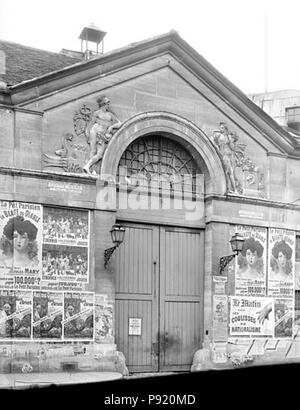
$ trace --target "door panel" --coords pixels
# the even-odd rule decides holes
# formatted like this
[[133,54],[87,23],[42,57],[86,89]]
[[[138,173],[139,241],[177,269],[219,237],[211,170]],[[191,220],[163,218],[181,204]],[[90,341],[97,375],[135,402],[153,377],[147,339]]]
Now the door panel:
[[[158,228],[149,226],[137,225],[126,225],[126,230],[125,239],[122,245],[118,248],[117,257],[116,296],[116,342],[119,350],[124,353],[128,367],[131,372],[137,371],[142,372],[158,370],[157,340],[158,334],[153,330],[158,328],[158,282],[156,278],[159,252],[158,243]],[[141,335],[129,335],[129,318],[134,318],[141,319]]]
[[160,370],[164,371],[173,370],[189,370],[192,362],[193,354],[199,349],[201,341],[202,307],[203,257],[203,235],[200,231],[168,227],[164,228],[160,227],[160,331],[161,339],[160,360]]
[[[118,349],[123,352],[126,358],[126,362],[128,363],[131,371],[157,371],[157,367],[153,361],[151,347],[152,319],[153,321],[152,312],[152,302],[148,300],[118,300],[116,304],[116,317],[118,318],[119,328],[116,332],[119,336],[117,341]],[[129,318],[142,318],[142,325],[141,336],[135,335],[128,335]]]
[[[189,370],[194,353],[200,347],[202,330],[201,326],[202,322],[203,260],[203,232],[197,230],[143,225],[126,224],[125,240],[117,252],[116,299],[116,341],[118,349],[125,354],[127,366],[131,372],[138,371],[150,371]],[[129,335],[129,318],[138,318],[142,319],[141,335]]]

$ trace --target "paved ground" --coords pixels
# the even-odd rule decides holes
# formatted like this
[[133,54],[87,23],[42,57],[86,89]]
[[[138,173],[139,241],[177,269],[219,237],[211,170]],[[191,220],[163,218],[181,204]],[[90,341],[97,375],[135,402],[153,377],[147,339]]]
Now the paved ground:
[[0,374],[0,388],[23,388],[35,386],[59,385],[97,382],[114,380],[123,378],[122,374],[115,372],[82,372],[72,373],[62,372],[60,373],[49,373],[5,374]]
[[181,375],[185,373],[190,373],[188,372],[155,372],[153,373],[133,373],[127,376],[122,377],[125,379],[143,378],[152,377],[166,376],[175,375],[177,375],[175,374]]

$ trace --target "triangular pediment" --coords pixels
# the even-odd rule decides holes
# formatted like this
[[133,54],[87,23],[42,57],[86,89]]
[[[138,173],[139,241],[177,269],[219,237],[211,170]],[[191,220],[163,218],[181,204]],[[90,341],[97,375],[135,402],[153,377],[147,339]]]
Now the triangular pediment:
[[[171,31],[167,34],[134,44],[112,52],[107,53],[100,57],[86,62],[76,64],[32,80],[27,81],[13,87],[11,96],[14,104],[27,108],[45,111],[52,107],[71,102],[80,98],[87,98],[94,93],[110,92],[114,86],[130,87],[134,79],[137,85],[143,76],[150,80],[147,86],[144,81],[140,81],[147,93],[147,87],[151,87],[151,72],[154,76],[160,71],[166,72],[168,68],[173,76],[178,76],[197,93],[223,111],[225,115],[234,113],[234,121],[240,124],[237,116],[257,131],[252,134],[267,151],[274,151],[278,153],[298,155],[297,140],[285,131],[273,120],[250,100],[191,47],[175,32]],[[117,97],[113,103],[118,104]]]

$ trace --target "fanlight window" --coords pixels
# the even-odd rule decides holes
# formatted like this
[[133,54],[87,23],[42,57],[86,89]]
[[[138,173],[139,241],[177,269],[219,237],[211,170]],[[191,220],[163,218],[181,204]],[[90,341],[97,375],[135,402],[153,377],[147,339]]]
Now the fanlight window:
[[196,175],[200,173],[195,161],[189,152],[181,145],[177,142],[165,137],[158,135],[153,135],[140,138],[133,142],[122,155],[119,165],[118,174],[118,183],[120,187],[127,187],[127,189],[132,189],[138,186],[142,188],[147,189],[149,194],[155,191],[160,195],[169,194],[172,196],[189,194],[190,198],[195,198],[196,192]]

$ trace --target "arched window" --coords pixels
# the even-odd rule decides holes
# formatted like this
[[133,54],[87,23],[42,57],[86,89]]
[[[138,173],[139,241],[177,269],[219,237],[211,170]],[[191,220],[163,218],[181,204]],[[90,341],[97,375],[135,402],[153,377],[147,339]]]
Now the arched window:
[[121,157],[118,170],[118,182],[120,186],[127,186],[128,189],[138,186],[150,188],[152,193],[156,188],[160,195],[169,194],[172,196],[181,195],[179,196],[187,195],[191,198],[195,198],[196,192],[196,175],[201,173],[198,168],[196,163],[189,151],[176,141],[161,135],[149,135],[135,140],[126,150]]

